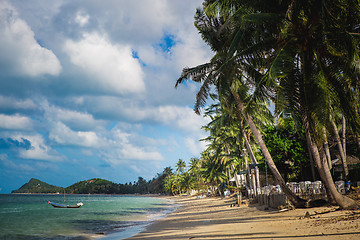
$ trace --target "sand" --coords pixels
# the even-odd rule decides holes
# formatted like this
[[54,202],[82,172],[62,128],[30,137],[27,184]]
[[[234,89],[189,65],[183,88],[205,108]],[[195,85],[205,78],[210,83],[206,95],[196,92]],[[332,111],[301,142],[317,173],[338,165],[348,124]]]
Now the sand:
[[308,240],[315,239],[339,240],[348,239],[360,239],[360,210],[347,211],[339,210],[335,207],[323,207],[304,209],[298,209],[280,212],[276,209],[268,209],[264,206],[260,206],[257,204],[243,205],[240,207],[230,207],[230,203],[234,203],[234,199],[212,198],[197,199],[194,197],[171,197],[180,207],[174,212],[162,219],[157,220],[144,231],[128,239],[134,240],[145,239],[145,240],[172,239],[193,239],[197,240],[204,239],[286,239],[304,239]]

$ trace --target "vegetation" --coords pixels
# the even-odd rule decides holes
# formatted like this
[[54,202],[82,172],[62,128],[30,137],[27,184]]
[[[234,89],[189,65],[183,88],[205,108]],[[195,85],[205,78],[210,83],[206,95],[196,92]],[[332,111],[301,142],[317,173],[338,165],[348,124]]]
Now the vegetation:
[[28,183],[25,184],[17,190],[12,191],[12,193],[52,193],[63,192],[64,190],[64,188],[51,185],[34,178],[31,178]]
[[[235,177],[236,166],[241,166],[248,156],[253,164],[264,159],[276,181],[293,204],[300,207],[305,205],[305,201],[294,194],[286,185],[286,180],[298,179],[304,169],[316,167],[319,177],[326,187],[329,201],[335,202],[343,209],[359,206],[354,200],[342,195],[337,191],[331,171],[332,161],[337,155],[341,159],[343,167],[343,178],[347,179],[349,175],[347,160],[347,141],[351,138],[356,140],[360,148],[360,94],[360,60],[359,56],[360,30],[360,4],[357,0],[345,1],[280,1],[214,0],[205,0],[202,8],[197,10],[195,17],[195,25],[203,39],[215,53],[209,62],[190,68],[184,68],[175,86],[177,87],[185,81],[192,80],[200,84],[196,99],[194,111],[199,114],[209,97],[218,104],[218,108],[211,112],[214,125],[208,127],[210,135],[207,139],[210,143],[201,160],[202,172],[205,181],[215,185],[225,180],[221,174],[230,168]],[[264,106],[268,106],[271,101],[275,107],[274,115],[277,119],[276,125],[263,126],[259,120],[266,113],[257,111]],[[179,180],[181,175],[172,178]],[[263,155],[259,159],[259,151]],[[311,176],[315,178],[315,170]]]
[[64,192],[70,194],[137,194],[160,193],[166,193],[163,184],[163,179],[167,176],[169,169],[165,168],[164,172],[156,177],[149,181],[144,180],[142,177],[139,177],[137,182],[132,183],[128,183],[122,184],[114,183],[110,181],[98,178],[82,181],[76,183],[66,188],[54,186],[33,178],[27,183],[17,190],[12,191],[12,193],[62,193]]
[[[157,193],[182,194],[191,192],[221,194],[224,187],[240,192],[244,186],[238,176],[239,171],[245,173],[248,179],[245,188],[257,192],[261,186],[259,170],[266,168],[294,206],[303,208],[307,202],[290,190],[286,182],[305,180],[321,180],[326,188],[328,202],[337,204],[343,209],[359,207],[358,203],[337,191],[334,181],[338,179],[359,181],[359,168],[348,162],[351,156],[360,156],[360,0],[339,1],[335,0],[302,1],[286,0],[271,0],[267,1],[253,0],[205,0],[202,8],[196,10],[195,25],[204,41],[210,47],[214,54],[210,61],[194,67],[184,68],[174,87],[177,87],[186,81],[195,81],[199,87],[195,102],[194,109],[197,114],[203,113],[211,119],[210,123],[202,128],[209,134],[204,140],[208,145],[198,158],[191,158],[187,166],[185,160],[179,159],[173,171],[169,166],[149,182],[140,177],[137,182],[126,184],[117,184],[101,179],[84,180],[65,189],[70,193]],[[342,167],[341,174],[335,173],[334,159],[340,159]],[[206,105],[209,98],[213,105]]]
[[299,132],[295,125],[295,123],[291,117],[279,119],[277,125],[266,126],[264,130],[264,140],[274,160],[274,161],[286,182],[297,181],[297,182],[312,179],[309,159],[304,131]]

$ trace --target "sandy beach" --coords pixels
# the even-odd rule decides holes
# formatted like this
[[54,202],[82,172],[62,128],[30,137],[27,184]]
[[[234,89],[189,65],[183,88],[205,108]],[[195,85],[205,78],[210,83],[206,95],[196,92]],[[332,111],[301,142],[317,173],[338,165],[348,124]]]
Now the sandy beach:
[[326,240],[360,239],[360,210],[344,211],[331,206],[305,209],[298,209],[286,211],[280,211],[276,209],[268,209],[264,206],[260,206],[257,204],[244,204],[240,207],[230,207],[230,203],[234,203],[234,199],[218,198],[211,198],[197,199],[194,197],[171,197],[179,207],[176,211],[148,226],[146,230],[128,239],[131,240],[137,240],[144,239],[148,240],[163,239],[283,239],[328,239]]

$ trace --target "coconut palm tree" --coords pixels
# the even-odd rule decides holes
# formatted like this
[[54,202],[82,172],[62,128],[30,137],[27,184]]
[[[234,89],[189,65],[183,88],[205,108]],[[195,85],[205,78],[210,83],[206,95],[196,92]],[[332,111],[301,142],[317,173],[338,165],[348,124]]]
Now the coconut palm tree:
[[[269,90],[273,93],[272,97],[276,104],[276,110],[278,114],[285,111],[291,112],[294,118],[303,123],[305,130],[308,144],[319,171],[321,177],[336,202],[343,208],[350,208],[357,205],[354,201],[338,193],[333,182],[321,143],[324,142],[322,131],[323,127],[329,127],[334,109],[341,112],[353,130],[358,133],[360,128],[359,112],[355,103],[359,96],[360,80],[359,44],[360,40],[360,8],[359,1],[320,1],[270,1],[274,4],[274,8],[264,8],[258,5],[260,1],[236,1],[237,5],[245,8],[255,10],[250,14],[242,15],[242,19],[251,19],[251,23],[238,22],[237,32],[240,34],[248,29],[253,29],[254,40],[253,44],[257,46],[269,37],[269,31],[273,37],[273,43],[266,49],[262,47],[267,64],[263,66],[264,75],[259,78],[253,78],[257,84],[254,93],[254,98],[260,98],[268,96]],[[233,55],[242,59],[244,50],[242,42],[235,38],[232,44],[236,50]],[[211,1],[215,2],[230,2],[228,1]],[[259,26],[254,31],[254,25]],[[269,21],[270,17],[273,21]]]
[[209,152],[208,152],[207,156],[210,157],[201,162],[202,166],[201,169],[201,173],[205,180],[209,183],[213,193],[214,193],[214,189],[217,188],[221,196],[221,192],[219,188],[220,183],[227,181],[226,169],[225,165],[220,163],[217,159],[215,155]]
[[181,159],[179,159],[176,165],[176,170],[178,175],[179,175],[185,172],[186,168],[186,163]]
[[[195,18],[195,25],[198,29],[204,40],[211,48],[216,53],[209,63],[206,63],[193,68],[184,68],[182,73],[175,86],[176,87],[184,81],[189,79],[202,84],[196,97],[195,112],[199,113],[201,107],[205,105],[207,99],[210,94],[211,88],[214,85],[220,100],[222,96],[231,94],[236,104],[236,109],[239,113],[238,116],[248,124],[254,136],[258,143],[272,173],[277,181],[281,186],[284,192],[292,203],[297,206],[303,206],[305,202],[293,193],[286,185],[284,180],[276,167],[266,146],[261,134],[248,110],[245,106],[239,92],[242,90],[242,86],[250,83],[251,78],[261,75],[260,71],[257,66],[264,65],[263,60],[264,58],[261,53],[253,55],[255,57],[247,59],[247,61],[238,61],[242,59],[229,56],[229,48],[232,47],[232,40],[238,36],[233,30],[231,24],[224,24],[225,20],[231,15],[231,12],[224,12],[225,15],[210,16],[198,8]],[[244,35],[251,36],[252,29],[246,29]],[[260,60],[260,64],[255,62]],[[254,100],[253,104],[257,103]],[[250,103],[248,106],[252,106]]]

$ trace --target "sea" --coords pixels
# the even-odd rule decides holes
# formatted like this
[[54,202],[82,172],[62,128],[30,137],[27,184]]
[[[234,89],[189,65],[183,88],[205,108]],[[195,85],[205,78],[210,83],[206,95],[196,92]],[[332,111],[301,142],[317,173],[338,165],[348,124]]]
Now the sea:
[[[118,240],[130,237],[143,230],[153,221],[165,216],[176,208],[176,204],[167,199],[154,197],[119,195],[65,195],[9,194],[0,194],[0,240],[22,239],[26,240],[45,239],[54,239],[58,240],[69,239],[74,239],[78,240],[87,239]],[[55,208],[48,204],[47,201],[70,205],[81,202],[85,205],[79,208]]]

